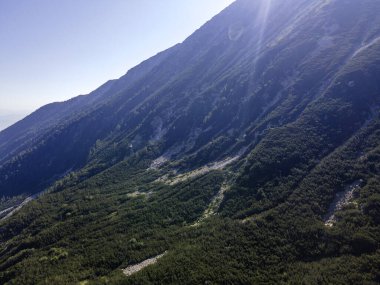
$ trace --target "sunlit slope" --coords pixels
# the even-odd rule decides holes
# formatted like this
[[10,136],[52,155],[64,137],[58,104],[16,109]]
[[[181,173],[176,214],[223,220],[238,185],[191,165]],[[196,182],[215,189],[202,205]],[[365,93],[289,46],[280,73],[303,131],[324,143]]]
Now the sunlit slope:
[[[4,132],[0,134],[2,167],[0,184],[3,194],[34,193],[44,189],[47,185],[70,171],[77,170],[91,162],[96,172],[109,166],[151,143],[161,145],[161,154],[170,159],[190,157],[189,166],[222,158],[228,154],[234,155],[245,147],[252,148],[268,128],[284,125],[295,120],[308,105],[325,92],[337,74],[360,48],[375,39],[379,28],[375,2],[369,1],[362,4],[321,1],[239,1],[217,16],[181,44],[153,58],[120,80],[111,82],[94,94],[64,104],[49,106]],[[364,16],[367,21],[360,21]]]

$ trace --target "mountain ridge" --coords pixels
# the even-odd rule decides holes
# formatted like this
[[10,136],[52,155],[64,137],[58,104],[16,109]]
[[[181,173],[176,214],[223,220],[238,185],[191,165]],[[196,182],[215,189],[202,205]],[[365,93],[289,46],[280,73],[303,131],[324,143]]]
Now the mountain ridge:
[[[379,258],[380,120],[380,41],[376,40],[380,34],[379,2],[372,0],[357,2],[342,0],[315,1],[297,0],[238,0],[199,29],[185,41],[144,62],[119,79],[107,83],[88,96],[78,97],[67,103],[48,106],[0,134],[0,187],[3,197],[46,192],[0,224],[0,279],[2,283],[32,284],[33,280],[58,284],[158,284],[375,284],[380,281]],[[122,270],[147,263],[161,256],[157,263],[125,277]],[[354,184],[356,185],[342,206],[334,207],[338,197]],[[327,226],[326,214],[335,216]]]

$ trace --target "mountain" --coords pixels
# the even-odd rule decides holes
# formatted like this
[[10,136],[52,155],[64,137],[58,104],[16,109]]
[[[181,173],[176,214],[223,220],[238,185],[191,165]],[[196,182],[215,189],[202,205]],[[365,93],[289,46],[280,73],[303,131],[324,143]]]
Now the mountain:
[[[380,15],[380,2],[375,0],[237,0],[183,42],[145,61],[117,80],[110,81],[88,95],[45,106],[11,127],[0,133],[0,190],[2,194],[0,240],[0,284],[378,284],[380,280],[380,159]],[[21,205],[17,202],[30,195]]]
[[0,131],[3,130],[12,125],[27,115],[28,112],[22,112],[4,110],[0,110]]

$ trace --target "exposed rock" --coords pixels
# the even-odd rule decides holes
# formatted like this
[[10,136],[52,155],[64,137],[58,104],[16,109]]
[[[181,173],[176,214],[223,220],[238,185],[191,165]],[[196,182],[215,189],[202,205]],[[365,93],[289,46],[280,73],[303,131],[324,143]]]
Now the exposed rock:
[[222,169],[228,165],[238,160],[241,156],[242,155],[237,155],[232,157],[228,157],[225,159],[220,161],[214,162],[204,166],[188,172],[180,174],[174,177],[169,178],[167,175],[163,176],[156,180],[156,182],[163,182],[170,185],[174,185],[185,181],[208,173],[213,170],[217,170]]
[[221,187],[219,191],[213,198],[207,209],[206,209],[202,215],[192,226],[197,226],[203,221],[211,216],[216,214],[224,198],[224,194],[231,188],[226,184],[224,183]]
[[161,258],[168,253],[166,252],[164,252],[164,253],[154,257],[146,260],[140,263],[133,265],[129,266],[121,271],[127,276],[130,276],[136,273],[150,265],[154,264]]
[[328,213],[326,216],[325,221],[325,225],[329,227],[333,226],[337,220],[335,214],[336,212],[341,210],[345,206],[349,204],[353,198],[354,191],[360,188],[363,182],[362,180],[358,180],[344,188],[346,190],[336,193],[336,196],[332,204],[330,205]]

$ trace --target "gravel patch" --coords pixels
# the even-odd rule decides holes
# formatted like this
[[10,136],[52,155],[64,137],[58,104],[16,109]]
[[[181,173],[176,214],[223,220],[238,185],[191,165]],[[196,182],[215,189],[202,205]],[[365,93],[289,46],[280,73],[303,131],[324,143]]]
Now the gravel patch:
[[148,259],[140,263],[133,265],[129,266],[121,271],[127,276],[130,276],[140,271],[148,266],[155,264],[161,258],[165,255],[166,255],[167,252],[164,252],[164,253],[154,257]]

